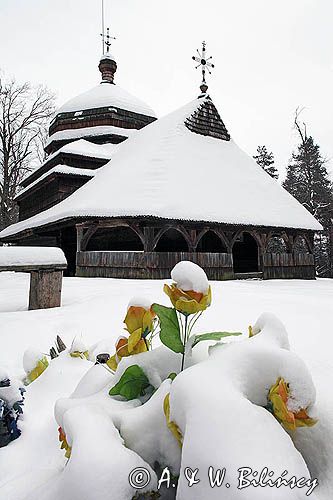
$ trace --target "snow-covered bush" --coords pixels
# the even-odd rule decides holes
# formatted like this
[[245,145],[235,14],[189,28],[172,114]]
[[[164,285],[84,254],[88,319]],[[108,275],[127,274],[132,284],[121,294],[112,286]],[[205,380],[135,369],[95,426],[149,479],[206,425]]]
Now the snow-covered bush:
[[[250,331],[236,342],[220,343],[220,339],[238,334],[223,331],[193,334],[194,324],[211,303],[211,290],[205,273],[193,263],[181,262],[172,271],[173,284],[164,286],[173,307],[167,307],[136,298],[129,303],[125,319],[127,334],[118,339],[115,352],[106,365],[96,364],[86,373],[71,397],[56,401],[55,415],[60,431],[60,438],[69,460],[63,471],[52,483],[49,494],[40,498],[47,500],[70,500],[83,497],[87,500],[103,498],[108,491],[114,500],[128,500],[157,491],[158,475],[166,466],[178,487],[167,497],[180,500],[221,499],[221,489],[211,487],[208,471],[226,468],[228,481],[233,487],[223,489],[223,498],[230,500],[244,498],[244,493],[236,485],[240,468],[250,465],[254,472],[268,468],[276,476],[287,470],[290,477],[304,478],[303,488],[248,488],[245,493],[246,500],[306,499],[306,492],[314,488],[304,459],[296,449],[291,438],[298,426],[313,426],[317,422],[312,416],[312,407],[315,401],[315,390],[310,374],[302,361],[290,351],[287,332],[279,319],[270,314],[262,314]],[[196,364],[191,354],[196,345],[203,340],[213,341],[208,358]],[[129,480],[133,470],[144,471],[150,480],[142,488]],[[196,469],[200,480],[190,486],[189,477]],[[158,335],[163,344],[152,349],[153,338]]]

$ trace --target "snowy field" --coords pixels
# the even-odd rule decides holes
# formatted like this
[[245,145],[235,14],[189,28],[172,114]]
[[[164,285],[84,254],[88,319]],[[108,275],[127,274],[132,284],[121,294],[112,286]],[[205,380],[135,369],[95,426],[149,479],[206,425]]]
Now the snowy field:
[[[333,499],[333,393],[331,389],[333,370],[333,306],[333,280],[301,281],[253,281],[212,282],[213,301],[211,306],[196,326],[198,332],[219,330],[240,331],[247,335],[248,325],[253,325],[260,314],[265,311],[275,313],[286,326],[289,336],[291,347],[306,363],[312,375],[317,391],[317,400],[315,411],[320,421],[311,431],[312,438],[307,442],[303,439],[300,446],[312,476],[319,478],[319,486],[316,492],[320,500]],[[144,295],[161,304],[169,305],[168,299],[162,290],[164,281],[69,278],[64,279],[62,308],[34,311],[27,311],[29,275],[10,273],[0,273],[0,363],[12,376],[23,377],[24,373],[22,364],[23,352],[31,346],[47,354],[58,333],[68,346],[76,336],[82,339],[88,347],[105,338],[105,350],[113,352],[115,341],[122,332],[124,316],[129,299],[134,295]],[[87,360],[68,358],[65,363],[55,362],[52,370],[47,371],[27,389],[22,437],[5,448],[0,449],[0,498],[4,500],[23,500],[27,486],[36,488],[60,470],[64,463],[63,452],[59,450],[57,426],[53,416],[54,403],[58,398],[69,396],[86,371],[93,365]],[[207,347],[201,344],[200,357],[205,354]]]

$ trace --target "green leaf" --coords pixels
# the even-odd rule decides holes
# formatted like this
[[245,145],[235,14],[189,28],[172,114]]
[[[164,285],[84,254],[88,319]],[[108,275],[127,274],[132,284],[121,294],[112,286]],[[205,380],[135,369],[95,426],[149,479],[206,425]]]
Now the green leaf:
[[211,340],[217,341],[229,336],[235,336],[242,335],[242,333],[240,332],[209,332],[211,333],[206,333],[198,335],[196,335],[194,341],[192,345],[192,348],[200,342],[202,341]]
[[160,321],[160,338],[162,343],[166,346],[173,351],[177,353],[184,353],[184,347],[181,338],[180,331],[177,314],[175,308],[170,308],[157,304],[153,304],[152,309],[157,315]]
[[140,366],[136,365],[132,365],[125,370],[117,384],[109,391],[110,396],[118,395],[122,396],[127,400],[131,400],[136,398],[141,395],[144,395],[145,391],[150,385],[149,381],[147,377]]

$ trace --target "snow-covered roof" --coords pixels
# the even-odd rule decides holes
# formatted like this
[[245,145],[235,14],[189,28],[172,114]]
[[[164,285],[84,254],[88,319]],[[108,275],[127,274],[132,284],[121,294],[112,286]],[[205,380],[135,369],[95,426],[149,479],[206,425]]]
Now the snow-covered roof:
[[[23,186],[30,177],[35,177],[36,173],[40,170],[44,169],[45,165],[49,163],[54,158],[58,155],[62,153],[67,154],[79,155],[83,157],[95,158],[100,159],[110,160],[113,155],[117,150],[119,145],[111,143],[103,144],[95,144],[83,139],[79,139],[63,146],[52,154],[48,156],[42,164],[36,169],[31,172],[22,180]],[[20,194],[23,192],[22,190]]]
[[85,138],[106,135],[118,135],[127,138],[136,133],[138,129],[132,129],[124,128],[108,125],[101,126],[89,127],[85,127],[74,129],[69,129],[56,132],[49,137],[46,143],[45,147],[47,148],[51,143],[55,141],[70,140],[77,139],[85,137]]
[[107,82],[103,82],[98,85],[83,93],[71,99],[64,104],[56,111],[56,115],[62,113],[72,112],[105,107],[114,107],[137,113],[154,117],[156,116],[154,111],[145,103],[117,85]]
[[98,169],[92,170],[94,169],[88,169],[78,168],[60,164],[54,167],[39,177],[33,182],[23,189],[15,196],[15,200],[21,197],[25,193],[48,177],[56,173],[64,175],[69,175],[73,176],[73,175],[90,177],[94,176]]
[[133,137],[121,144],[112,162],[112,168],[101,167],[95,177],[62,202],[41,213],[7,228],[0,233],[0,238],[9,236],[30,228],[41,226],[72,217],[101,217],[150,216],[162,218],[233,224],[322,230],[321,225],[305,208],[272,178],[249,156],[236,145],[233,140],[224,140],[191,131],[185,123],[203,107],[208,106],[208,100],[200,98],[139,130]]
[[47,160],[49,160],[53,157],[60,153],[72,154],[95,158],[104,159],[111,159],[113,154],[117,149],[119,145],[111,143],[103,144],[95,144],[83,139],[79,139],[65,145],[58,150],[53,154],[49,156]]

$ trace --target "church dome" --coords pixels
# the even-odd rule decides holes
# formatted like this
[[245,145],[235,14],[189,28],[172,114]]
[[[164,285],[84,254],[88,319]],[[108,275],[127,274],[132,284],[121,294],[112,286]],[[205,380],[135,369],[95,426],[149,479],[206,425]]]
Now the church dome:
[[57,110],[56,114],[65,113],[77,112],[91,109],[113,107],[136,113],[153,117],[156,116],[154,112],[148,105],[138,98],[132,95],[117,85],[103,81],[100,84],[69,100]]
[[98,67],[102,77],[101,83],[71,99],[61,106],[56,112],[49,129],[49,137],[45,149],[48,154],[52,153],[72,140],[83,139],[99,144],[110,143],[120,143],[137,130],[142,128],[156,119],[155,113],[146,103],[115,84],[114,79],[117,68],[117,64],[113,55],[108,52],[100,58]]

